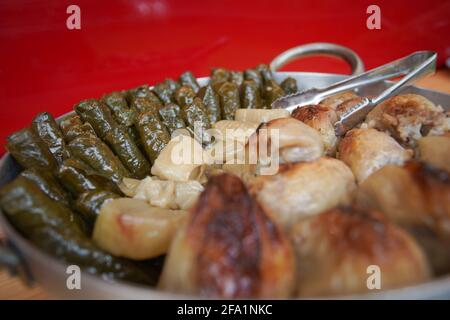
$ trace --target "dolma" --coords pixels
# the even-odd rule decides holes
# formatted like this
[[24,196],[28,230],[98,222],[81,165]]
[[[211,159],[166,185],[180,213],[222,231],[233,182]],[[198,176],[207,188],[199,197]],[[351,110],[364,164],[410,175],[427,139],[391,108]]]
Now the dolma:
[[271,80],[274,80],[273,74],[268,65],[264,64],[261,64],[257,66],[257,69],[260,73],[264,83],[266,83]]
[[75,107],[77,112],[83,120],[90,123],[99,137],[101,137],[117,156],[132,175],[133,177],[141,179],[148,175],[150,171],[150,165],[139,149],[137,145],[124,129],[115,122],[107,106],[104,104],[96,100],[87,100],[80,103]]
[[174,132],[178,129],[185,128],[186,126],[181,114],[181,110],[179,106],[177,104],[173,103],[169,103],[159,110],[159,113],[163,123],[167,128],[168,129],[170,134]]
[[110,191],[104,190],[93,190],[81,194],[77,199],[75,203],[75,207],[76,211],[80,213],[88,224],[91,230],[94,225],[101,208],[104,202],[110,200],[121,197],[119,195]]
[[193,89],[189,86],[184,86],[185,85],[182,86],[176,90],[175,95],[175,99],[177,103],[180,107],[191,104],[196,96],[196,94]]
[[239,71],[230,71],[230,74],[229,81],[235,84],[239,87],[241,86],[244,80],[244,77],[243,72]]
[[216,93],[211,85],[209,85],[205,87],[200,91],[199,92],[199,97],[201,98],[206,110],[207,111],[210,123],[212,124],[220,120],[221,120],[221,114],[220,99],[217,93]]
[[52,171],[56,169],[57,163],[47,147],[33,132],[32,128],[25,128],[9,136],[6,148],[20,165],[24,168],[39,168],[43,170]]
[[194,136],[197,140],[201,140],[202,144],[207,144],[211,142],[211,136],[205,131],[211,128],[211,126],[205,106],[200,98],[195,98],[193,102],[189,105],[182,107],[182,114],[185,121],[187,125],[194,134]]
[[222,110],[222,120],[233,120],[235,115],[235,111],[241,107],[240,104],[239,90],[237,86],[230,82],[225,82],[220,88],[218,92],[220,99]]
[[124,94],[120,92],[114,92],[103,96],[102,100],[105,104],[110,110],[112,114],[114,119],[118,124],[127,128],[133,126],[136,117],[136,113],[134,109],[129,108],[127,101]]
[[99,175],[115,183],[120,183],[124,177],[130,177],[130,174],[120,161],[109,148],[109,147],[98,138],[91,135],[81,135],[70,142],[68,146],[72,155],[87,164],[94,171]]
[[277,99],[282,97],[286,95],[285,94],[282,88],[273,80],[269,80],[264,86],[263,93],[264,93],[264,97],[266,101],[266,108],[271,108],[271,104]]
[[222,84],[230,80],[230,73],[227,69],[223,68],[214,68],[211,70],[210,79],[210,83],[216,91],[217,90],[218,90]]
[[167,86],[168,86],[172,93],[172,95],[174,94],[176,90],[180,87],[180,84],[172,79],[169,78],[164,81]]
[[85,192],[102,188],[102,184],[94,176],[87,174],[91,170],[87,165],[80,161],[74,158],[66,160],[59,168],[56,175],[61,184],[69,191],[72,195],[77,196],[80,194]]
[[58,125],[55,120],[50,114],[46,112],[42,112],[35,117],[32,122],[32,129],[36,136],[40,138],[42,142],[46,145],[48,149],[55,159],[57,164],[61,164],[64,160],[70,157],[69,153],[66,147],[64,137]]
[[89,99],[76,104],[74,108],[76,112],[80,117],[82,121],[90,123],[98,137],[102,139],[105,137],[106,133],[112,130],[116,126],[116,122],[115,122],[109,109],[105,104],[97,100],[93,99]]
[[190,86],[194,91],[196,93],[199,91],[200,87],[196,79],[193,74],[189,71],[187,71],[180,75],[179,82],[180,82],[182,86]]
[[70,206],[70,197],[68,193],[64,190],[58,180],[53,176],[51,172],[44,170],[34,168],[30,168],[23,171],[20,175],[24,178],[32,182],[44,193],[51,199],[59,202],[68,207]]
[[244,71],[244,79],[246,80],[250,80],[254,81],[260,90],[262,90],[263,84],[263,79],[261,73],[256,69],[248,69]]
[[160,83],[159,83],[153,87],[153,90],[162,102],[165,104],[172,102],[172,97],[174,93],[167,83],[166,82],[162,82]]
[[95,136],[95,131],[89,123],[83,123],[80,118],[76,113],[67,115],[61,120],[59,125],[64,137],[66,143],[68,143],[78,136],[84,134],[90,134]]
[[170,135],[166,127],[159,118],[155,116],[153,112],[142,112],[138,117],[136,125],[139,132],[142,143],[148,157],[151,161],[153,163],[159,154],[161,150],[165,147],[170,140]]
[[253,109],[262,108],[263,104],[261,96],[260,91],[257,85],[254,81],[245,80],[242,85],[241,88],[241,108]]
[[53,201],[46,196],[36,185],[22,177],[18,178],[1,189],[0,194],[0,205],[14,226],[38,247],[68,264],[76,264],[89,273],[96,274],[110,280],[124,280],[148,284],[154,284],[156,280],[156,274],[151,272],[146,273],[134,264],[123,259],[119,259],[97,248],[89,237],[83,232],[83,228],[76,223],[75,219],[76,215],[69,209],[58,202]]
[[104,140],[110,147],[118,157],[124,165],[132,175],[134,177],[138,179],[142,179],[149,175],[151,167],[150,164],[140,150],[134,141],[122,127],[115,127],[105,135]]
[[295,79],[291,77],[287,77],[286,79],[282,81],[280,85],[286,95],[295,93],[298,91],[297,84],[296,80]]

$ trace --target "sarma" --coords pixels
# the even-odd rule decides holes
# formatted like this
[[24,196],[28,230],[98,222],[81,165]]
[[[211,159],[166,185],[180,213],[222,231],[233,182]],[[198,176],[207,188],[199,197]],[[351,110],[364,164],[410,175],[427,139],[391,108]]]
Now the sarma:
[[66,159],[70,157],[68,150],[67,150],[63,135],[58,125],[55,120],[50,114],[46,112],[42,112],[37,115],[33,120],[32,124],[32,128],[36,136],[40,138],[42,142],[46,145],[48,149],[55,159],[58,164],[60,164]]
[[69,143],[69,149],[72,155],[87,164],[94,171],[99,175],[108,179],[116,184],[121,182],[124,177],[130,177],[130,174],[117,157],[113,153],[106,144],[102,142],[99,138],[89,135],[80,135]]
[[24,168],[39,168],[48,171],[52,171],[57,167],[57,163],[45,144],[36,136],[29,127],[15,133],[8,137],[8,141],[6,148],[20,165]]
[[138,117],[136,125],[138,129],[143,146],[146,152],[147,156],[153,163],[159,154],[159,153],[167,144],[170,140],[170,135],[166,127],[159,118],[152,111],[141,113]]

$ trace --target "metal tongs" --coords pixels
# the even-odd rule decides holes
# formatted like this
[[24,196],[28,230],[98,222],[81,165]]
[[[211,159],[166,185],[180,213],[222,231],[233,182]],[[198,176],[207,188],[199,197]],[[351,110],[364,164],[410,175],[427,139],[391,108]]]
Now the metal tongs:
[[435,72],[436,67],[437,53],[430,51],[419,51],[405,57],[376,68],[364,73],[353,76],[325,88],[314,88],[303,91],[277,99],[272,104],[272,108],[282,108],[292,111],[296,108],[312,104],[317,104],[324,99],[332,95],[349,90],[396,77],[405,76],[400,80],[393,83],[389,88],[382,92],[378,96],[371,98],[364,98],[362,101],[343,113],[335,124],[335,131],[338,136],[344,135],[347,131],[363,121],[366,115],[378,104],[385,100],[405,86],[427,75]]

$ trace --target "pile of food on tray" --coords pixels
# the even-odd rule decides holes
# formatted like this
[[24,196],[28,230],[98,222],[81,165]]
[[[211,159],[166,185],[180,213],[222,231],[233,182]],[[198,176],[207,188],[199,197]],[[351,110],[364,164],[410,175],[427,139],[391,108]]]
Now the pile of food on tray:
[[[376,106],[361,124],[341,137],[336,136],[334,126],[340,115],[360,101],[361,97],[350,91],[327,98],[319,104],[298,108],[292,112],[270,108],[274,100],[297,91],[297,81],[288,77],[279,84],[266,64],[241,72],[218,68],[212,70],[208,84],[201,86],[190,72],[183,73],[177,81],[168,79],[151,87],[145,85],[129,90],[107,94],[100,99],[84,100],[74,106],[75,113],[66,114],[58,123],[48,112],[37,114],[30,126],[9,136],[7,149],[23,169],[19,176],[0,190],[0,207],[14,227],[39,248],[66,263],[79,265],[85,271],[110,281],[123,280],[144,284],[177,293],[232,298],[278,298],[340,295],[367,292],[368,266],[378,266],[382,274],[382,290],[424,282],[450,272],[450,114],[423,96],[412,94],[397,95]],[[191,161],[180,163],[174,160],[174,151],[187,141],[192,146]],[[250,141],[257,141],[257,151],[269,145],[271,159],[256,153],[256,162],[248,159]],[[278,166],[273,174],[262,174],[262,170],[272,164],[274,153]],[[270,138],[272,131],[277,133],[277,142]]]

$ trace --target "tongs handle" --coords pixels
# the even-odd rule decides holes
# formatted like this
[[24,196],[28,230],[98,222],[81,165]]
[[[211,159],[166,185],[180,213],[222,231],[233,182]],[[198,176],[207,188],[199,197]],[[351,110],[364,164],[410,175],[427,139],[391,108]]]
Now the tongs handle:
[[406,57],[393,62],[365,73],[367,74],[382,68],[382,73],[386,75],[390,73],[385,70],[392,70],[391,74],[404,73],[403,70],[407,71],[406,75],[400,80],[396,82],[376,97],[371,99],[365,98],[359,103],[342,114],[339,120],[335,125],[335,130],[337,135],[342,135],[347,131],[359,123],[364,120],[365,116],[378,104],[382,102],[398,91],[406,85],[411,83],[427,75],[435,72],[436,67],[437,53],[430,51],[418,51]]
[[[366,72],[340,81],[326,88],[320,90],[322,98],[359,87],[396,77],[408,74],[408,78],[418,67],[425,63],[424,71],[428,71],[424,74],[427,74],[433,67],[427,68],[432,60],[436,61],[436,53],[429,51],[419,51],[412,54]],[[412,75],[411,79],[415,77]]]

